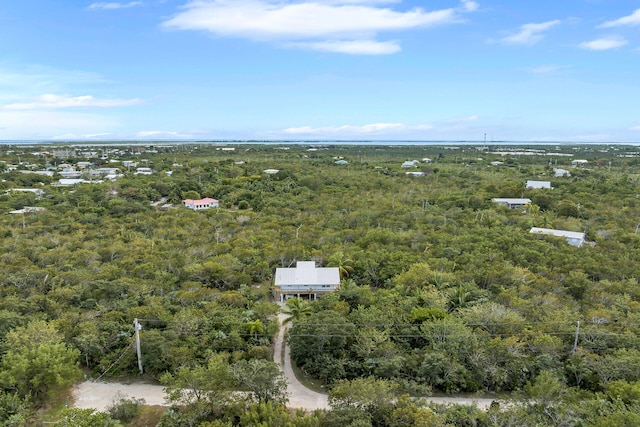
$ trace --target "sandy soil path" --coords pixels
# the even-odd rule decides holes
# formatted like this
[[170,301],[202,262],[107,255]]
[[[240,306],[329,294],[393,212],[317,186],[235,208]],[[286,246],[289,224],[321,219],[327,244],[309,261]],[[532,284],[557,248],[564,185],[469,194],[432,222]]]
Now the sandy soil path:
[[166,406],[164,388],[163,386],[137,383],[128,384],[86,381],[76,385],[72,390],[73,406],[80,408],[94,408],[102,412],[117,399],[119,395],[129,398],[144,398],[147,405],[159,405]]
[[[288,385],[289,401],[288,406],[296,408],[303,408],[308,410],[321,409],[328,409],[328,395],[315,392],[307,388],[299,382],[294,373],[291,364],[290,351],[289,346],[284,343],[284,337],[286,330],[282,325],[283,320],[287,317],[283,314],[279,314],[278,319],[281,326],[278,336],[274,345],[274,361],[279,364],[287,380]],[[284,352],[281,350],[284,345]]]

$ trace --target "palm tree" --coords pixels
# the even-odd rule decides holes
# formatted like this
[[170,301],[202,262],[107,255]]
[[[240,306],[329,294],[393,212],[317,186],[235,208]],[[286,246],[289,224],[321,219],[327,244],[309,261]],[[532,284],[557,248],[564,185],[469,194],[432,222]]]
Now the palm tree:
[[287,299],[286,306],[287,306],[284,312],[288,317],[284,319],[283,324],[286,324],[293,321],[296,321],[311,314],[313,310],[308,302],[297,297]]
[[347,277],[355,271],[352,265],[351,265],[353,261],[349,258],[342,252],[338,252],[329,258],[328,266],[333,267],[338,267],[339,272],[341,280]]
[[252,321],[247,323],[248,330],[250,335],[253,335],[254,340],[257,342],[258,340],[258,334],[260,334],[264,333],[264,325],[259,318],[258,320]]

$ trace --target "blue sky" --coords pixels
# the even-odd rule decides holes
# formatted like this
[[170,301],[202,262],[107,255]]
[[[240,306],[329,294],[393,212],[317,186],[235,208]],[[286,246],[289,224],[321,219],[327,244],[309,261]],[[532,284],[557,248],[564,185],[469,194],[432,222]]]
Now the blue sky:
[[482,140],[485,134],[489,140],[597,142],[640,142],[640,0],[564,0],[555,2],[514,0],[152,0],[100,2],[80,0],[8,0],[0,3],[0,140],[160,140],[164,139],[339,140]]

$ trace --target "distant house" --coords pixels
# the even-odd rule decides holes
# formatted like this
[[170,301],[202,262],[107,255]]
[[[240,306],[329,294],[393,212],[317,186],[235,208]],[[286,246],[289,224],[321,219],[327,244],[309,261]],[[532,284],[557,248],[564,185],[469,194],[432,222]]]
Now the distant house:
[[557,177],[567,177],[571,176],[570,172],[567,170],[559,168],[553,168],[554,176]]
[[83,175],[81,171],[77,171],[75,168],[71,167],[66,167],[61,171],[58,173],[64,178],[70,179],[75,178],[79,178]]
[[92,176],[107,175],[115,175],[119,173],[120,172],[119,168],[111,168],[102,167],[102,168],[91,169],[90,173]]
[[61,178],[58,182],[54,183],[51,183],[52,186],[73,186],[79,184],[96,184],[104,182],[101,180],[87,180],[79,178]]
[[10,193],[19,193],[17,192],[26,193],[32,193],[36,195],[37,197],[41,197],[45,194],[44,190],[40,189],[24,188],[12,188],[14,189],[7,190],[5,194],[10,195],[12,194]]
[[266,169],[262,171],[265,172],[263,173],[269,174],[271,175],[276,174],[280,171],[276,169]]
[[581,159],[574,159],[576,160],[572,160],[571,163],[573,167],[577,167],[580,166],[585,165],[589,162],[587,160]]
[[422,176],[426,175],[425,174],[424,172],[406,172],[406,175],[417,177]]
[[17,214],[32,213],[39,212],[47,210],[46,209],[42,207],[37,207],[25,206],[23,209],[15,210],[8,212],[11,214]]
[[499,166],[504,165],[504,162],[498,161],[492,161],[488,163],[492,166]]
[[274,285],[274,297],[278,299],[282,302],[289,297],[294,296],[300,297],[305,296],[317,298],[317,296],[329,293],[339,289],[340,283],[340,276],[338,267],[333,267],[317,268],[314,261],[298,261],[295,268],[277,268],[276,271]]
[[423,158],[422,161],[424,163],[431,163],[432,161],[432,159],[428,158]]
[[143,175],[151,175],[153,172],[151,168],[145,167],[138,167],[136,170],[135,174],[138,175],[138,174]]
[[527,205],[532,203],[531,199],[525,198],[493,198],[492,201],[499,204],[509,208],[510,209],[523,209]]
[[544,228],[532,227],[529,233],[536,234],[541,234],[548,235],[565,238],[570,245],[578,247],[583,246],[585,238],[585,234],[580,232],[575,232],[563,230],[548,229]]
[[404,168],[414,168],[418,166],[419,162],[418,160],[409,160],[411,161],[406,161],[402,163],[401,167]]
[[337,165],[348,165],[348,161],[344,160],[338,160],[334,163]]
[[73,149],[54,149],[52,155],[56,158],[60,158],[65,159],[72,158],[76,156],[76,151]]
[[528,180],[526,184],[526,188],[529,189],[552,189],[551,184],[551,182],[547,181],[538,181]]
[[205,198],[197,200],[187,199],[182,201],[185,207],[196,211],[200,210],[204,210],[219,206],[219,201],[215,199],[209,198]]

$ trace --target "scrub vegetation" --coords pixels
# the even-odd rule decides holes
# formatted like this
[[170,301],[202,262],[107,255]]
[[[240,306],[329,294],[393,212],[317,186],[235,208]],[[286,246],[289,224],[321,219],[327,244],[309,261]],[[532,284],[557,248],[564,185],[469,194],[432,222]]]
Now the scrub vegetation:
[[[145,376],[165,383],[174,404],[162,417],[160,426],[576,426],[623,426],[640,424],[640,235],[640,192],[636,146],[481,146],[237,145],[171,144],[84,148],[99,153],[91,168],[118,167],[123,176],[119,180],[99,182],[84,169],[88,183],[67,187],[50,185],[60,178],[27,172],[80,162],[81,148],[67,151],[77,157],[53,158],[54,146],[3,146],[0,207],[0,424],[20,426],[33,422],[37,410],[81,377],[139,377],[134,340],[134,318],[139,320]],[[278,328],[271,287],[275,268],[294,266],[297,260],[314,260],[318,266],[339,266],[342,279],[341,290],[314,301],[293,301],[288,304],[288,339],[296,365],[327,388],[332,409],[309,414],[287,410],[282,378],[272,361],[271,345]],[[510,396],[485,412],[471,407],[422,404],[418,397],[434,393]],[[125,425],[137,412],[121,405],[109,414],[73,409],[62,410],[59,418],[85,425]],[[587,242],[581,247],[571,246],[562,238],[529,234],[531,226],[585,232]],[[219,199],[220,207],[198,212],[184,208],[180,200],[203,197]],[[533,202],[513,211],[490,201],[494,197],[529,198]],[[151,175],[135,174],[133,169],[108,160],[131,160],[154,170]],[[525,189],[527,180],[550,181],[554,189]],[[9,190],[18,188],[42,189],[45,195]],[[401,168],[403,161],[418,159],[414,168]],[[570,176],[555,176],[554,167],[570,171]],[[111,418],[126,408],[127,421]],[[238,400],[236,390],[244,390],[251,397]],[[9,214],[25,207],[45,208]],[[572,168],[572,159],[588,160]]]

